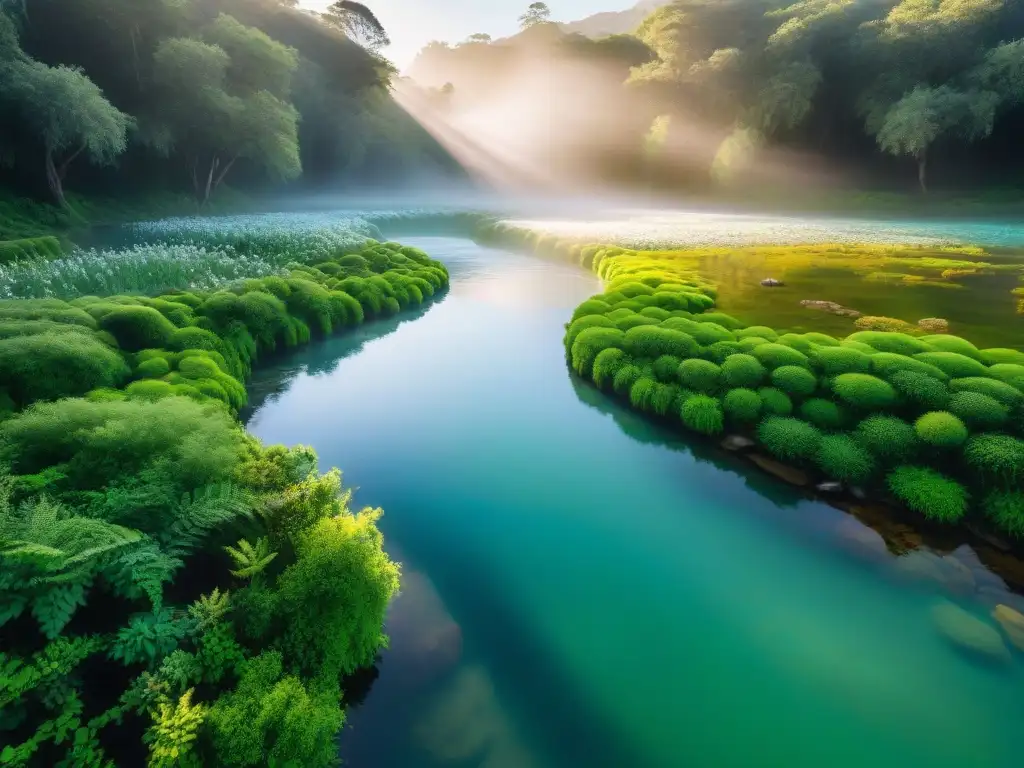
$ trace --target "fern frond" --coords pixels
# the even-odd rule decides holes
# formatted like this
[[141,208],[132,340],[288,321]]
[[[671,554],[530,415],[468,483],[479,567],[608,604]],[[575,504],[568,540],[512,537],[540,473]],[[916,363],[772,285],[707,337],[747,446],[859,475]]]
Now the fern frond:
[[80,607],[85,605],[85,597],[87,589],[92,584],[79,581],[67,585],[47,590],[35,598],[32,605],[32,614],[37,620],[44,635],[51,640],[57,637],[70,620],[75,611]]
[[264,570],[276,557],[278,553],[270,550],[269,539],[262,537],[257,540],[255,545],[244,539],[237,541],[237,548],[228,546],[223,549],[230,556],[236,566],[236,570],[230,570],[231,575],[241,578],[253,578]]
[[155,542],[149,541],[112,561],[103,569],[103,574],[119,594],[130,599],[137,599],[144,595],[149,598],[154,611],[159,611],[162,607],[163,585],[172,580],[174,573],[182,566],[182,561],[163,552]]
[[202,595],[188,608],[189,616],[195,621],[199,631],[204,631],[209,627],[220,622],[230,609],[230,591],[222,592],[217,587],[208,595]]
[[192,494],[185,494],[175,512],[176,520],[159,539],[169,555],[179,557],[185,557],[195,550],[212,530],[225,526],[239,519],[252,519],[255,501],[251,494],[229,483],[222,483],[201,489]]

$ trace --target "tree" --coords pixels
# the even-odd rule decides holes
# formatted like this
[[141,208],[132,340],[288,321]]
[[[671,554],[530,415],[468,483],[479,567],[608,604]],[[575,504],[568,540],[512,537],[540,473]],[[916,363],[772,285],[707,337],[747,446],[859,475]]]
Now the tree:
[[998,98],[992,91],[959,91],[947,86],[934,87],[918,86],[908,93],[888,110],[876,137],[879,147],[892,155],[912,155],[917,162],[919,184],[922,192],[927,192],[927,163],[928,151],[935,141],[946,135],[955,135],[967,141],[972,141],[988,135],[992,130]]
[[206,203],[240,158],[248,159],[279,179],[289,180],[301,174],[298,140],[298,112],[285,98],[290,91],[292,74],[298,64],[295,51],[223,14],[205,31],[211,43],[185,37],[162,41],[154,56],[154,78],[161,96],[161,111],[147,131],[151,144],[169,154],[175,147],[184,153],[197,199]]
[[540,24],[549,22],[551,11],[545,2],[534,2],[529,5],[525,13],[519,17],[519,22],[521,29],[525,30]]
[[133,118],[114,107],[104,96],[100,88],[79,69],[62,65],[52,67],[32,59],[16,59],[5,64],[0,72],[7,101],[11,102],[21,121],[43,145],[44,165],[48,187],[55,201],[64,208],[69,208],[64,189],[64,183],[69,166],[82,155],[99,165],[112,163],[127,148],[127,134],[134,124]]
[[389,45],[390,41],[385,29],[372,11],[366,6],[360,3],[347,0],[340,0],[331,4],[322,17],[327,24],[341,31],[351,39],[361,43],[372,50]]
[[465,42],[467,44],[486,44],[492,41],[491,35],[484,33],[475,33],[468,37]]

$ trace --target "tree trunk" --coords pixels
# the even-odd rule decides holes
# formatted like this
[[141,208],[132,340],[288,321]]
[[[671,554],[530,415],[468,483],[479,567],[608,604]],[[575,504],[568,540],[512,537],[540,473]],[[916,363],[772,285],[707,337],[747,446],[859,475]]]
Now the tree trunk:
[[47,149],[45,157],[45,164],[48,186],[57,204],[66,210],[71,210],[64,192],[62,176],[55,164],[52,150]]
[[200,200],[201,205],[205,206],[208,202],[212,191],[215,172],[216,172],[220,165],[220,157],[214,156],[211,161],[209,169],[204,187],[202,196]]
[[233,166],[238,159],[238,155],[235,155],[223,168],[214,181],[213,188],[214,192],[218,188]]
[[140,92],[144,90],[143,87],[140,66],[140,59],[138,50],[139,26],[136,24],[131,27],[130,33],[133,55],[133,63],[137,87]]
[[926,150],[922,150],[917,156],[918,170],[918,178],[920,189],[923,194],[927,194],[928,190],[927,185],[927,157]]

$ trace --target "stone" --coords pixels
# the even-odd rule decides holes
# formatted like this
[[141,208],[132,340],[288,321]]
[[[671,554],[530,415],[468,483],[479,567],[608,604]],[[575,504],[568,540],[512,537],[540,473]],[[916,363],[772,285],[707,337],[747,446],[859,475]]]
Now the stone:
[[784,282],[773,278],[764,278],[760,284],[765,287],[784,287]]
[[844,518],[837,527],[837,531],[842,540],[850,545],[846,548],[863,555],[869,555],[874,559],[883,559],[888,560],[888,551],[885,540],[878,532],[860,522],[855,518],[851,516]]
[[849,490],[851,495],[856,499],[863,501],[867,500],[868,495],[866,491],[859,486],[851,486]]
[[972,571],[964,564],[949,556],[943,557],[919,548],[896,559],[895,566],[898,571],[917,580],[934,582],[942,586],[946,591],[959,596],[973,595],[977,587]]
[[807,473],[799,469],[790,466],[760,454],[750,454],[750,460],[763,470],[786,482],[801,487],[806,486],[810,483],[810,479]]
[[951,555],[941,557],[943,576],[943,582],[949,591],[959,595],[971,595],[977,590],[977,584],[973,571],[965,564]]
[[1008,639],[1018,649],[1024,652],[1024,614],[1004,604],[998,604],[992,612],[993,618],[999,623]]
[[932,610],[932,618],[939,632],[951,643],[958,648],[978,658],[1001,664],[1011,661],[1010,652],[998,630],[954,604],[949,602],[943,602],[934,606]]
[[748,450],[756,445],[755,441],[747,437],[739,435],[728,435],[720,442],[720,446],[726,450],[735,452]]
[[941,318],[926,318],[918,321],[917,325],[920,329],[933,334],[944,334],[949,332],[949,322]]
[[820,483],[815,486],[815,490],[824,494],[837,494],[842,492],[844,487],[843,484],[837,481],[826,481]]
[[839,316],[854,318],[860,318],[862,313],[854,309],[849,308],[832,301],[816,300],[801,300],[800,305],[807,308],[823,311]]

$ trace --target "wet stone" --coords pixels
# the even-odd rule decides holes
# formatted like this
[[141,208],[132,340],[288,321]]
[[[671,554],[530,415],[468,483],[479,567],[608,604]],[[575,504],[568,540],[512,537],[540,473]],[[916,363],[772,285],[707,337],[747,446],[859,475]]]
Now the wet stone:
[[740,435],[728,435],[720,443],[721,447],[726,450],[736,452],[744,451],[753,448],[756,444],[754,440]]
[[960,649],[978,658],[999,663],[1008,663],[1011,659],[1010,653],[998,630],[969,613],[953,603],[944,602],[933,607],[932,617],[938,631],[951,643]]
[[761,454],[750,454],[750,460],[763,470],[786,482],[798,486],[806,486],[810,483],[810,479],[807,473],[801,470],[782,463]]
[[1018,649],[1024,652],[1024,614],[1006,605],[1001,604],[996,606],[992,613],[993,618],[999,623],[1008,639]]

